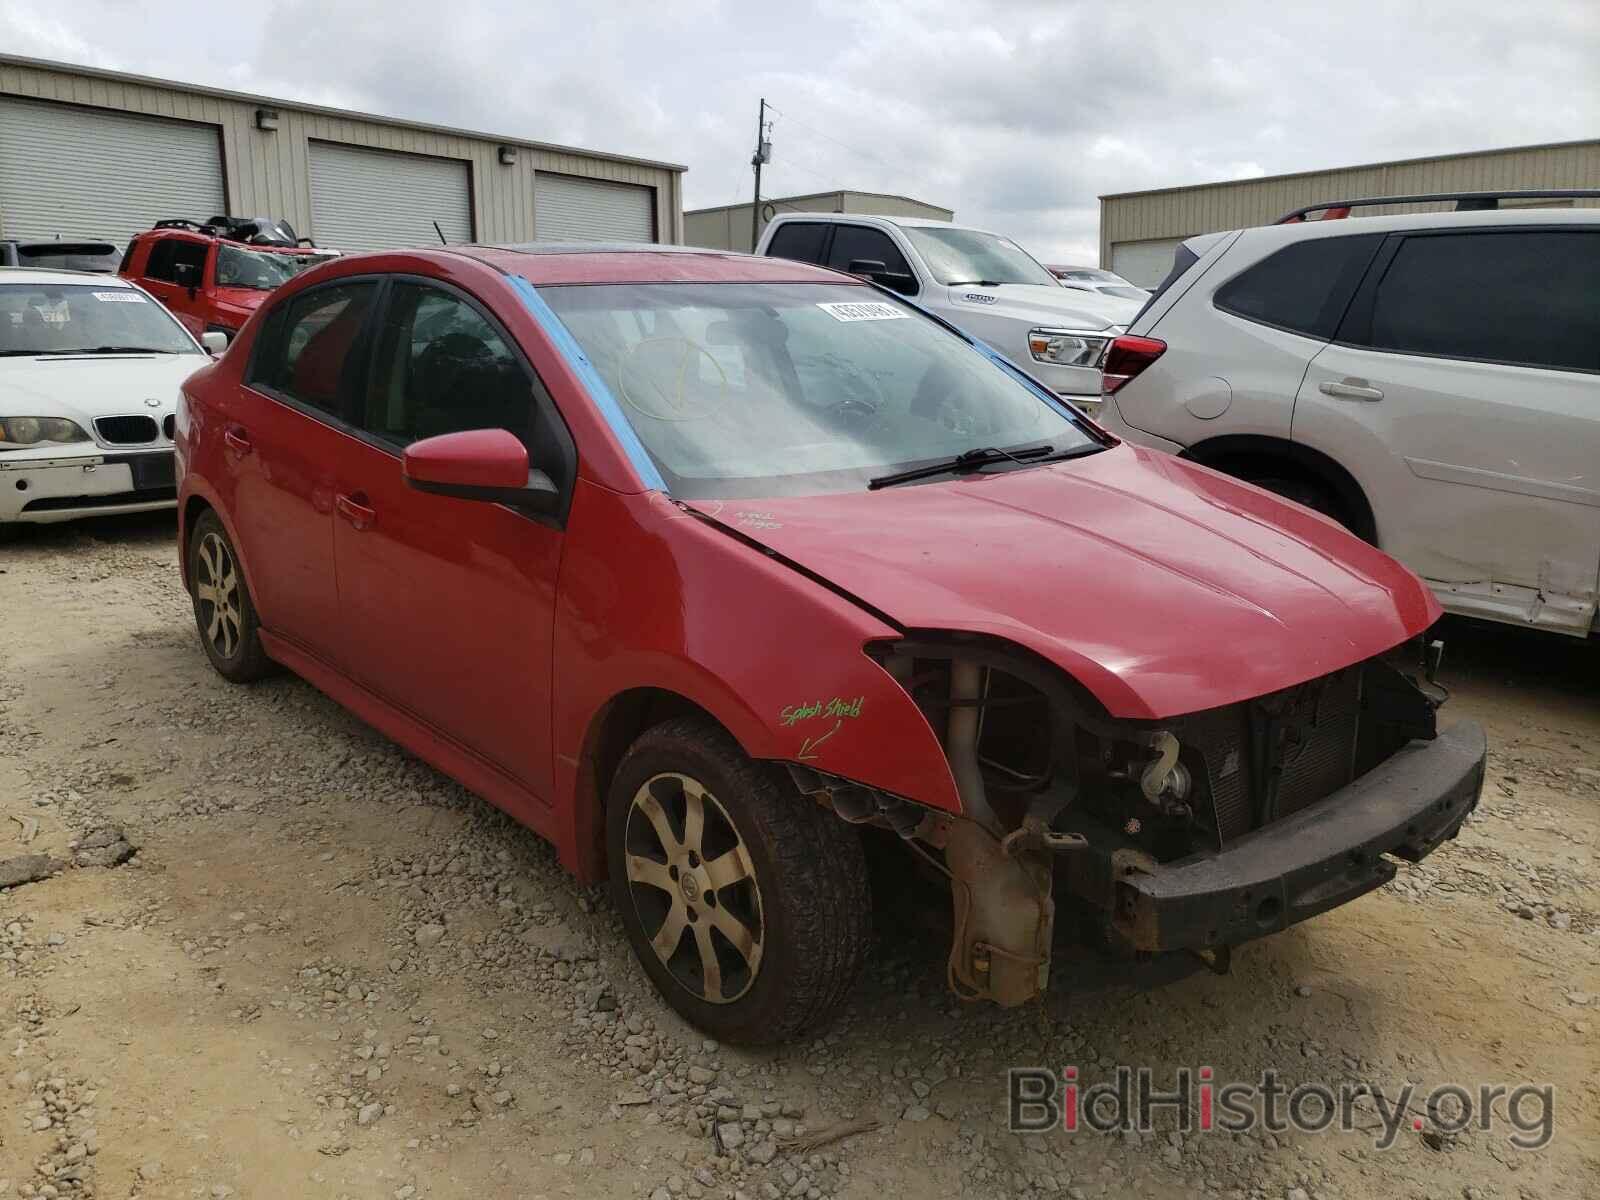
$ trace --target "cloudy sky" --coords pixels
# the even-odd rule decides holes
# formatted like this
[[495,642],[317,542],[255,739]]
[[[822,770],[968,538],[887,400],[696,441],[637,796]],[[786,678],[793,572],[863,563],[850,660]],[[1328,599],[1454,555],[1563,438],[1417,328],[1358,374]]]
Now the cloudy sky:
[[765,197],[847,187],[905,194],[956,209],[957,219],[1007,232],[1044,258],[1095,260],[1097,194],[1600,134],[1600,0],[1383,0],[1376,2],[1065,0],[597,0],[460,0],[430,5],[341,0],[127,4],[127,0],[0,0],[0,48],[11,52],[686,163],[686,208],[725,204],[748,197],[758,98],[774,105],[773,161],[762,182]]

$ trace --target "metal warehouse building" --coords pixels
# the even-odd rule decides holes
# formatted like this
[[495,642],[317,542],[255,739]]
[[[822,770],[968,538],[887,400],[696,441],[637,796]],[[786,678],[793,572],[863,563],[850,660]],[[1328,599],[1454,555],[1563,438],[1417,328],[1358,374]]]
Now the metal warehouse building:
[[[1297,208],[1326,201],[1388,195],[1429,194],[1466,191],[1600,188],[1600,139],[1458,154],[1192,186],[1100,196],[1100,264],[1143,286],[1152,287],[1167,273],[1179,242],[1194,235],[1269,223]],[[1364,210],[1367,214],[1407,211],[1407,206],[1385,206]],[[1448,204],[1408,206],[1415,211],[1448,209]],[[1595,202],[1566,200],[1549,202],[1565,206]]]
[[[757,234],[776,213],[791,211],[872,214],[951,221],[955,214],[951,210],[903,196],[869,192],[840,190],[835,191],[766,199],[762,201],[762,216]],[[692,210],[685,214],[685,241],[688,245],[717,249],[748,251],[752,249],[752,204],[742,204]]]
[[121,244],[159,219],[228,215],[281,217],[321,245],[354,250],[437,244],[434,221],[450,242],[605,241],[683,241],[682,166],[449,128],[0,54],[0,237],[101,239]]

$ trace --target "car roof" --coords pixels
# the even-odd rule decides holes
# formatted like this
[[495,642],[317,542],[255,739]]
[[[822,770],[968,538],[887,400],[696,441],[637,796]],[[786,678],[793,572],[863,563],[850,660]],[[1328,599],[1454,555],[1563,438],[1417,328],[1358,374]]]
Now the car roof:
[[833,223],[876,223],[907,228],[932,228],[953,229],[994,234],[991,230],[940,219],[893,215],[877,213],[790,212],[779,214],[772,218],[772,222],[817,221]]
[[1305,237],[1339,236],[1421,229],[1513,227],[1527,225],[1600,225],[1600,209],[1519,207],[1512,209],[1399,213],[1275,224],[1248,228],[1244,232],[1255,242],[1263,238],[1287,243]]
[[535,285],[598,283],[711,282],[791,283],[795,282],[861,284],[859,279],[830,270],[786,259],[690,247],[652,244],[532,244],[516,245],[465,245],[409,252],[427,256],[443,254],[472,257],[510,275],[519,275]]
[[91,282],[98,288],[104,290],[112,288],[130,288],[135,286],[120,276],[96,272],[65,269],[42,269],[15,267],[0,267],[0,284],[80,284]]

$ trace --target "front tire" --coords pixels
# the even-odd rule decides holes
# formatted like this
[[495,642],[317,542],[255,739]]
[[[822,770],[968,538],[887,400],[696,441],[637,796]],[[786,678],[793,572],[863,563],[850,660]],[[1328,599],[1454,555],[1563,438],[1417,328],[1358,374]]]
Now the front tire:
[[237,554],[217,514],[208,509],[198,517],[191,532],[188,550],[188,577],[200,640],[209,660],[218,673],[233,683],[246,683],[263,677],[275,670],[259,639],[259,624]]
[[873,921],[864,855],[857,833],[795,790],[778,768],[749,759],[727,733],[704,719],[682,718],[651,728],[634,743],[617,769],[607,800],[607,853],[613,899],[639,961],[668,1002],[691,1023],[729,1043],[756,1044],[784,1042],[828,1019],[847,994],[865,959]]

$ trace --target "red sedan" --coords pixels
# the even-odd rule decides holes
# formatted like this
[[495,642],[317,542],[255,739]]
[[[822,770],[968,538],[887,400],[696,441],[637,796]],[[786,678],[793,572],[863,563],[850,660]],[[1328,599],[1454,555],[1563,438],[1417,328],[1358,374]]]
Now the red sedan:
[[790,261],[701,251],[455,247],[344,258],[302,274],[275,292],[220,360],[188,379],[178,421],[182,566],[206,655],[227,679],[246,682],[281,664],[550,840],[581,880],[606,878],[642,966],[681,1013],[721,1038],[783,1040],[823,1019],[849,990],[873,928],[863,841],[897,844],[953,897],[950,982],[963,995],[1018,1005],[1056,982],[1071,988],[1086,960],[1128,972],[1153,960],[1226,966],[1231,947],[1360,896],[1455,833],[1481,788],[1484,735],[1465,721],[1441,732],[1421,638],[1440,608],[1414,575],[1327,519],[1196,465],[1119,443],[981,344],[862,280]]

